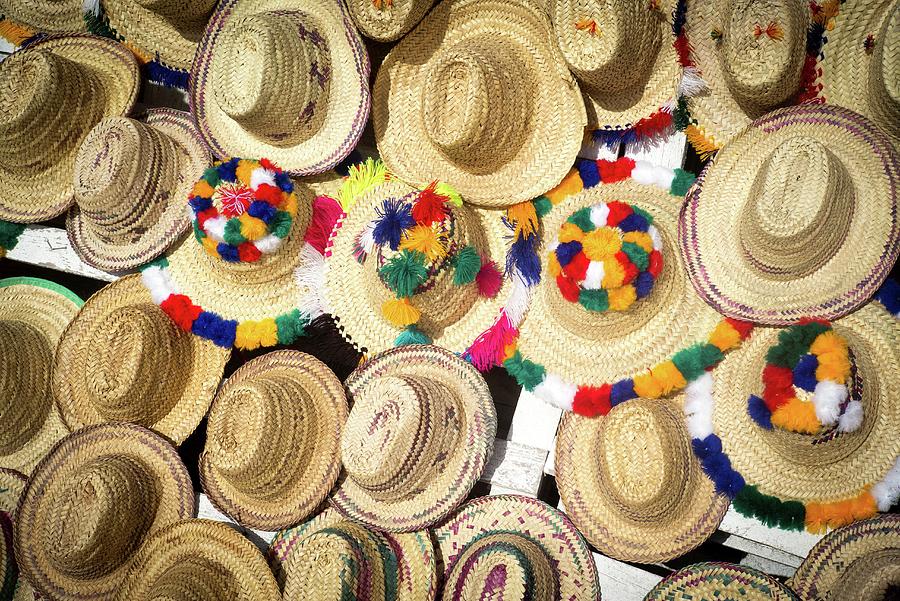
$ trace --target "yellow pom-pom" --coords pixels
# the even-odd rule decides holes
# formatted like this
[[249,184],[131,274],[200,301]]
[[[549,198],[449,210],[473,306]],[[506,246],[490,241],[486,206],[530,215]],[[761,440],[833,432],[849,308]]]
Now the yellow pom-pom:
[[214,189],[209,183],[204,180],[198,180],[194,185],[192,189],[192,195],[211,199],[214,193]]
[[258,162],[246,159],[240,159],[235,171],[237,179],[247,185],[250,185],[252,173],[259,166]]
[[235,345],[239,348],[249,350],[276,345],[278,341],[277,334],[277,326],[274,319],[266,319],[259,321],[246,321],[238,324],[236,330]]
[[408,298],[400,298],[387,301],[382,305],[382,313],[386,320],[397,327],[405,327],[417,323],[420,318],[420,311],[414,306],[410,302]]
[[556,188],[544,194],[554,206],[567,197],[580,192],[583,188],[583,182],[579,173],[576,169],[572,169]]
[[245,212],[239,218],[241,225],[241,235],[248,240],[252,241],[260,239],[268,233],[268,229],[266,223],[260,219],[252,216]]
[[776,426],[789,431],[808,434],[813,434],[819,432],[821,425],[816,416],[814,406],[811,402],[803,401],[794,397],[787,402],[776,409],[771,415],[771,423]]
[[584,237],[584,232],[576,225],[572,223],[566,222],[560,228],[558,239],[560,243],[564,243],[574,241],[581,241]]
[[617,232],[611,228],[603,227],[590,232],[585,235],[582,244],[583,251],[588,259],[592,261],[600,261],[611,257],[621,250],[622,240]]
[[684,388],[687,384],[684,377],[672,361],[668,360],[652,368],[651,372],[662,390],[662,395],[667,395],[676,390]]
[[740,334],[728,321],[722,320],[716,327],[710,335],[708,340],[710,344],[714,345],[720,350],[724,352],[730,349],[737,347],[741,341]]
[[[621,264],[615,259],[608,259],[603,261],[604,275],[602,282],[602,287],[610,290],[621,287],[625,277],[625,273]],[[612,301],[609,302],[612,306]]]
[[624,233],[623,241],[627,242],[631,242],[641,247],[645,252],[650,253],[653,249],[653,241],[650,235],[644,232],[634,231]]
[[201,242],[206,252],[211,256],[216,258],[220,257],[217,248],[217,242],[212,238],[207,236],[203,238]]
[[636,300],[636,291],[633,285],[628,285],[617,288],[613,288],[608,290],[609,309],[615,311],[623,311],[629,308]]
[[551,277],[558,277],[561,273],[561,266],[559,262],[555,252],[551,252],[548,256],[548,271]]
[[447,250],[443,240],[431,226],[417,225],[406,232],[405,236],[401,242],[400,249],[405,249],[417,251],[423,253],[432,262],[442,258],[446,256]]
[[282,193],[282,200],[280,204],[279,203],[279,208],[287,212],[292,216],[296,216],[298,205],[296,193]]
[[652,399],[659,398],[663,393],[662,386],[650,372],[639,375],[633,377],[633,385],[634,391],[639,397],[643,398]]
[[818,354],[818,366],[816,370],[816,376],[819,381],[828,380],[843,383],[849,378],[851,368],[849,358],[846,352],[838,351]]
[[523,235],[527,238],[537,231],[539,224],[538,219],[534,205],[531,201],[526,201],[512,206],[507,209],[507,218],[510,222],[515,224],[515,233],[516,237]]
[[847,352],[848,346],[845,339],[833,330],[830,330],[818,335],[810,346],[810,353],[818,356],[827,353],[838,351]]

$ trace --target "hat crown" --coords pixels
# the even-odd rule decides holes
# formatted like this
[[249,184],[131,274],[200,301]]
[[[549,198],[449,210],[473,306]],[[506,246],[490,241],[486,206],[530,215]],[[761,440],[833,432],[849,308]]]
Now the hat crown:
[[237,581],[236,575],[228,569],[223,569],[223,565],[206,557],[198,556],[183,556],[165,568],[153,582],[149,584],[147,597],[140,597],[149,601],[230,601],[235,599],[235,591],[240,591],[243,583]]
[[135,0],[139,5],[164,17],[181,26],[186,21],[207,21],[218,0]]
[[[7,321],[0,320],[0,455],[10,455],[24,446],[39,430],[51,409],[52,403],[49,388],[49,376],[53,358],[53,353],[46,340],[37,329],[23,322],[11,320]],[[27,359],[14,350],[17,348],[28,350]]]
[[874,35],[874,63],[869,75],[869,88],[874,101],[870,103],[874,111],[879,114],[880,122],[894,125],[894,132],[900,131],[898,124],[900,120],[900,63],[897,59],[900,54],[900,4],[894,3],[890,15],[885,18],[881,31]]

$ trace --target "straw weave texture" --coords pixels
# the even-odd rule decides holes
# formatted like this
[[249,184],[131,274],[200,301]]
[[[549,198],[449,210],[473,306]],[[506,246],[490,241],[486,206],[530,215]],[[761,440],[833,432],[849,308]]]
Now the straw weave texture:
[[661,582],[645,597],[645,601],[691,601],[699,599],[729,599],[729,601],[796,601],[797,597],[789,588],[760,571],[738,565],[721,562],[707,562],[690,565],[670,575]]

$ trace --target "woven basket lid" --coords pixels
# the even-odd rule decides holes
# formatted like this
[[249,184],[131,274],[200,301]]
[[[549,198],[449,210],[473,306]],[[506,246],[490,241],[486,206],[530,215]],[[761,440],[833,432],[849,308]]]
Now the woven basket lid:
[[139,267],[160,255],[190,227],[190,220],[184,208],[184,200],[209,163],[208,151],[189,114],[171,109],[150,109],[142,121],[121,117],[106,118],[93,128],[83,141],[75,160],[75,204],[67,215],[66,228],[72,246],[86,263],[107,271],[123,271]]
[[706,141],[719,149],[736,137],[749,123],[776,108],[793,103],[803,84],[803,73],[806,56],[807,33],[812,23],[809,4],[806,0],[750,1],[711,0],[687,2],[685,33],[691,48],[691,57],[707,85],[708,92],[690,98],[688,102],[691,115]]
[[365,48],[341,0],[224,0],[218,3],[194,58],[190,81],[191,106],[200,130],[215,155],[221,158],[233,156],[267,157],[295,176],[322,173],[336,166],[356,146],[370,111],[369,73],[370,68]]
[[348,0],[346,4],[349,12],[358,29],[366,37],[383,42],[388,42],[396,40],[405,34],[421,21],[436,0]]
[[118,42],[89,35],[50,36],[15,53],[0,64],[0,142],[0,219],[21,223],[44,221],[63,213],[74,200],[73,172],[75,156],[84,137],[103,117],[127,115],[134,106],[139,88],[139,67],[133,54]]
[[413,345],[390,350],[371,358],[348,377],[345,386],[353,404],[341,438],[341,456],[345,471],[332,497],[333,504],[347,516],[377,530],[406,532],[423,529],[444,517],[465,499],[480,476],[493,447],[496,430],[496,411],[486,382],[476,369],[449,351],[432,345]]
[[422,22],[390,51],[376,77],[373,101],[373,122],[379,152],[389,170],[400,178],[422,187],[434,180],[448,182],[470,203],[491,207],[502,207],[529,200],[557,184],[565,175],[580,148],[586,116],[580,93],[552,37],[549,21],[544,13],[522,0],[446,0],[437,5]]
[[339,447],[341,431],[348,414],[346,397],[341,383],[325,364],[310,355],[296,351],[285,350],[267,354],[247,362],[230,377],[218,393],[209,413],[206,446],[200,458],[200,475],[203,486],[213,504],[240,524],[251,528],[274,531],[301,522],[320,505],[336,482],[340,468]]
[[0,13],[7,18],[36,32],[57,33],[84,33],[87,29],[83,15],[84,0],[0,0]]
[[732,317],[772,325],[788,325],[803,317],[834,319],[846,314],[867,301],[887,277],[900,251],[900,226],[897,218],[900,174],[900,156],[887,137],[865,118],[846,109],[827,105],[805,105],[778,110],[754,122],[709,164],[688,197],[679,224],[680,245],[694,288],[717,310]]
[[61,336],[84,302],[71,291],[50,281],[34,278],[19,277],[0,279],[0,392],[3,406],[0,410],[0,464],[28,475],[52,446],[68,432],[54,403],[50,383],[54,355]]
[[669,401],[635,399],[617,406],[604,418],[593,419],[569,413],[564,415],[557,438],[556,453],[556,478],[561,500],[568,515],[592,545],[606,555],[625,561],[655,563],[680,556],[701,544],[715,532],[729,505],[729,497],[715,494],[713,483],[707,478],[693,454],[681,407],[683,396]]
[[123,583],[135,554],[150,534],[177,520],[193,516],[196,510],[196,501],[188,472],[174,448],[158,435],[138,425],[118,422],[86,427],[60,441],[41,462],[32,475],[20,501],[16,515],[15,550],[21,572],[42,596],[60,600],[110,599]]
[[205,519],[184,519],[157,530],[150,535],[134,558],[129,572],[114,598],[121,601],[191,601],[218,600],[247,601],[282,601],[277,583],[265,559],[253,543],[229,525]]
[[706,562],[690,565],[671,574],[653,588],[645,598],[645,601],[691,601],[699,599],[727,599],[735,601],[796,601],[797,597],[788,587],[766,574],[755,569],[723,562]]
[[369,530],[362,525],[346,520],[334,508],[327,508],[303,524],[279,532],[270,545],[269,558],[286,601],[303,601],[309,599],[320,601],[341,601],[345,599],[368,599],[372,601],[433,601],[437,585],[433,544],[427,531],[394,534]]
[[14,470],[4,468],[0,468],[0,530],[3,536],[3,541],[0,545],[0,593],[0,599],[6,599],[12,601],[34,601],[35,594],[31,586],[24,578],[20,578],[14,554],[14,541],[13,536],[14,524],[13,520],[15,511],[27,481],[27,476]]
[[463,505],[447,520],[433,530],[438,552],[438,573],[442,575],[442,600],[494,598],[521,600],[530,599],[577,599],[581,601],[600,601],[600,588],[594,562],[587,544],[570,520],[559,511],[536,499],[514,495],[498,495],[477,498]]
[[840,528],[828,534],[814,547],[788,583],[804,601],[878,601],[888,598],[889,586],[895,593],[900,587],[900,514],[888,514]]
[[127,421],[150,428],[177,444],[182,443],[195,429],[208,410],[220,381],[231,352],[181,330],[155,305],[136,274],[124,277],[104,287],[90,298],[63,334],[57,349],[52,380],[53,392],[64,421],[72,431],[87,425],[115,421]]

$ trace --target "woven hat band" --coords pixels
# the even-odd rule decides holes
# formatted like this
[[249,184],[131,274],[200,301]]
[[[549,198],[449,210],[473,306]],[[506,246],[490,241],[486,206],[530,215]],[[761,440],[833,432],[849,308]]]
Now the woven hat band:
[[[0,321],[0,417],[0,454],[9,455],[22,448],[40,429],[46,418],[52,403],[49,391],[49,377],[53,356],[46,339],[36,328],[19,321]],[[19,352],[24,349],[28,351],[25,357]]]
[[220,50],[216,52],[210,68],[217,102],[223,111],[248,131],[276,147],[289,147],[309,139],[320,129],[326,116],[331,77],[329,48],[315,15],[300,11],[279,11],[251,15],[231,20],[221,34]]
[[853,180],[842,163],[826,146],[814,139],[798,136],[789,139],[777,146],[758,171],[749,196],[750,200],[744,208],[740,225],[740,243],[747,260],[768,277],[774,279],[792,279],[805,276],[820,268],[839,250],[850,226],[856,201]]
[[156,13],[176,25],[183,26],[187,22],[203,22],[207,21],[218,0],[193,0],[189,2],[182,0],[136,0],[137,4]]
[[[875,601],[889,598],[888,591],[889,587],[900,587],[900,548],[884,548],[874,550],[856,559],[846,566],[842,575],[835,583],[828,598],[837,601],[849,601],[853,600],[868,601]],[[873,546],[878,543],[873,542]]]

